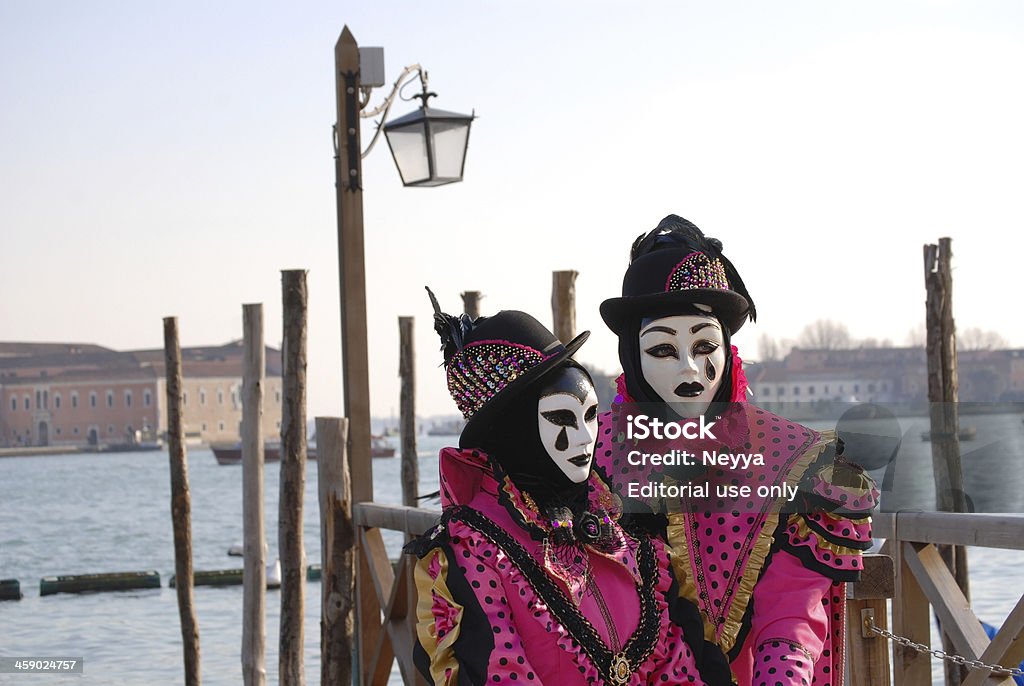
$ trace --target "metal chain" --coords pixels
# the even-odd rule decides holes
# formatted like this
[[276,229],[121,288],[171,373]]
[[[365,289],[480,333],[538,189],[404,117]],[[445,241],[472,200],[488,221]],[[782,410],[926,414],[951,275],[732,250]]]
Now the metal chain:
[[987,664],[979,660],[972,660],[962,656],[948,653],[942,650],[932,649],[924,645],[915,642],[905,637],[897,635],[876,626],[871,619],[866,619],[865,624],[870,631],[901,645],[917,652],[928,653],[939,659],[961,665],[971,669],[983,669],[988,670],[995,675],[1005,675],[1015,677],[1024,675],[1024,670],[1017,668],[1009,668],[999,665]]

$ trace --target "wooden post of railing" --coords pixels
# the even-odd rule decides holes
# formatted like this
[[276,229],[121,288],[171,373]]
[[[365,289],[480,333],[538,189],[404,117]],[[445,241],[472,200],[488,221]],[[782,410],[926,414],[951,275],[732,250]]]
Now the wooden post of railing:
[[187,457],[185,446],[183,425],[182,366],[177,321],[176,317],[166,317],[164,321],[164,333],[166,385],[168,428],[167,432],[171,487],[171,504],[175,557],[176,588],[183,644],[185,680],[186,686],[198,686],[200,682],[200,654],[199,631],[194,605],[192,548],[190,511],[191,507]]
[[466,291],[460,294],[463,300],[463,312],[474,320],[480,317],[480,307],[479,302],[482,296],[480,291]]
[[352,662],[354,646],[355,574],[354,556],[356,539],[352,516],[352,498],[347,459],[347,418],[316,417],[318,483],[321,531],[321,587],[322,591],[321,630],[321,686],[347,685],[352,683]]
[[575,281],[579,273],[574,270],[553,272],[553,280],[551,301],[553,314],[554,330],[556,337],[564,343],[568,343],[575,337],[576,327],[575,296]]
[[[898,539],[898,526],[892,548],[896,579],[894,596],[892,604],[893,620],[893,632],[925,646],[931,646],[929,601],[904,557],[915,554],[912,544]],[[893,643],[894,683],[900,686],[931,686],[931,656],[904,647]]]
[[304,593],[306,582],[306,560],[303,537],[303,522],[305,479],[307,456],[306,427],[306,399],[307,293],[306,270],[288,270],[282,272],[283,304],[283,334],[282,357],[283,375],[281,433],[281,451],[278,532],[278,543],[282,573],[280,594],[279,681],[281,685],[304,685]]
[[263,316],[261,304],[248,304],[243,306],[244,349],[242,438],[244,571],[243,578],[243,617],[241,658],[244,684],[248,686],[263,686],[266,680],[265,657],[265,624],[266,562],[263,502],[264,492],[263,479],[264,451],[262,426],[265,355],[263,339]]
[[401,465],[401,476],[403,499],[403,504],[410,507],[416,507],[418,503],[418,490],[419,474],[417,456],[415,402],[414,317],[399,317],[400,341],[400,360],[399,371],[401,380],[400,401]]
[[847,633],[849,649],[846,662],[850,665],[850,686],[890,686],[889,641],[868,629],[869,623],[881,629],[887,629],[887,598],[893,597],[895,579],[893,558],[883,555],[864,555],[861,581],[847,585]]
[[[924,263],[926,294],[926,339],[932,454],[937,510],[951,512],[967,512],[960,457],[958,407],[958,384],[955,327],[952,308],[951,238],[941,238],[938,245],[930,244],[924,246]],[[939,546],[940,552],[966,599],[970,599],[966,549],[960,546]],[[967,670],[952,663],[946,663],[947,684],[959,684],[967,676]],[[951,650],[952,645],[944,631],[943,642],[945,651]]]

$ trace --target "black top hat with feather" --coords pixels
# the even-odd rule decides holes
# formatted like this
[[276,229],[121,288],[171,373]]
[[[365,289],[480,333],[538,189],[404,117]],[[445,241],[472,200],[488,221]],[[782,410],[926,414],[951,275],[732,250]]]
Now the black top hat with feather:
[[676,215],[668,215],[652,231],[637,238],[631,249],[630,264],[624,276],[621,297],[606,300],[599,306],[603,319],[617,335],[632,328],[638,318],[668,316],[699,305],[707,307],[734,334],[748,318],[755,321],[756,310],[743,282],[735,268],[722,252],[722,243],[717,239],[705,236],[697,226]]
[[568,361],[589,336],[589,330],[580,334],[567,344],[561,342],[535,318],[523,311],[503,310],[492,316],[471,320],[468,315],[452,316],[442,311],[433,293],[427,288],[434,311],[434,327],[442,342],[448,389],[467,422],[460,438],[460,448],[481,448],[489,429],[496,424],[499,417],[527,388]]

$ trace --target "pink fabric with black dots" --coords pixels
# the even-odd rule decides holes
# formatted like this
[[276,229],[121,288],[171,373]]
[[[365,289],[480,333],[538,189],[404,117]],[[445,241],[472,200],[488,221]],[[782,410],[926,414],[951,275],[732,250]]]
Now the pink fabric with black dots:
[[825,499],[841,504],[843,511],[857,512],[862,511],[870,511],[878,501],[879,495],[878,489],[873,487],[866,493],[860,494],[856,491],[831,484],[816,475],[811,480],[813,492]]
[[832,517],[823,512],[813,512],[803,515],[806,520],[814,522],[821,528],[828,532],[829,536],[835,539],[833,542],[843,541],[843,545],[852,546],[870,546],[872,541],[870,520],[856,522],[842,517]]
[[705,475],[713,493],[718,485],[730,486],[747,485],[755,487],[754,495],[736,500],[693,503],[699,512],[690,512],[690,502],[685,499],[682,504],[692,573],[697,585],[699,605],[709,618],[717,633],[725,622],[737,598],[737,588],[762,530],[767,525],[767,516],[781,504],[777,498],[756,496],[756,486],[777,486],[786,481],[795,464],[819,435],[815,432],[747,404],[746,414],[750,424],[748,440],[738,448],[739,452],[764,453],[765,465],[734,470],[725,467],[712,469]]
[[[580,644],[553,615],[524,574],[497,545],[465,523],[455,519],[448,524],[449,544],[454,557],[448,564],[458,566],[487,617],[495,641],[487,668],[489,682],[497,684],[553,684],[563,686],[602,683],[601,675]],[[545,559],[541,542],[535,541],[497,498],[499,487],[481,452],[446,449],[441,453],[441,474],[449,495],[468,493],[467,482],[476,489],[472,499],[460,502],[444,499],[444,505],[470,505],[514,537],[538,561]],[[702,684],[691,649],[683,639],[682,629],[670,621],[665,596],[674,582],[669,566],[668,548],[658,541],[652,541],[658,558],[658,577],[653,598],[660,618],[659,639],[646,661],[635,669],[629,684]],[[639,623],[637,542],[624,535],[616,523],[612,525],[627,544],[609,555],[590,552],[592,576],[605,599],[620,643],[628,641]],[[585,593],[580,600],[579,609],[608,646],[613,642],[593,593]],[[598,503],[611,504],[599,481],[591,481],[591,496]],[[435,623],[448,621],[450,615],[440,608],[434,611]],[[511,497],[516,506],[526,507],[521,497]],[[554,576],[567,594],[571,591]]]
[[834,582],[822,602],[829,619],[829,639],[825,644],[821,655],[815,665],[815,671],[812,686],[842,686],[845,677],[846,587],[845,582]]
[[813,682],[813,667],[804,651],[798,646],[783,640],[773,640],[760,644],[754,656],[754,672],[751,686],[810,686]]

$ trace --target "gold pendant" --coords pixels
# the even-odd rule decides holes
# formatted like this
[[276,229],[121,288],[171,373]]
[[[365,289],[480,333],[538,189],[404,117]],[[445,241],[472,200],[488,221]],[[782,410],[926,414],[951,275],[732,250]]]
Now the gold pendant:
[[629,683],[633,670],[629,661],[624,655],[620,653],[613,658],[611,665],[611,678],[613,683],[619,685],[624,685]]

